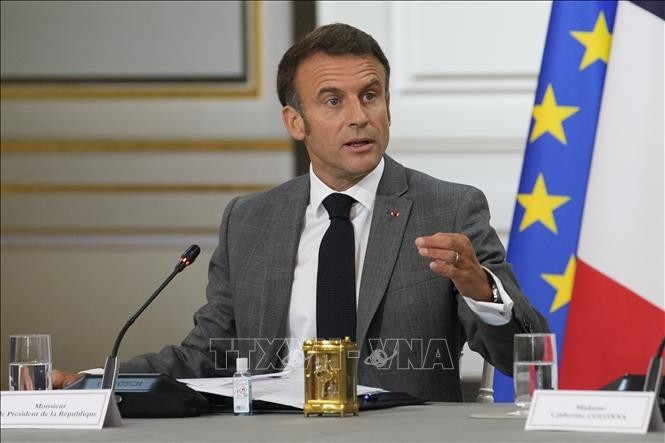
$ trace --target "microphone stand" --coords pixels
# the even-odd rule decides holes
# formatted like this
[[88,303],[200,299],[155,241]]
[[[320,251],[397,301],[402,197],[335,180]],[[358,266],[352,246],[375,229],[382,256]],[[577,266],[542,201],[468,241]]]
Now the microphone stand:
[[180,271],[176,269],[169,276],[162,284],[134,315],[127,321],[117,336],[111,353],[107,358],[105,363],[104,372],[102,379],[101,389],[109,389],[114,390],[116,383],[119,363],[117,357],[118,350],[121,342],[126,332],[138,317],[151,303],[168,284]]
[[477,395],[476,402],[479,403],[494,403],[494,392],[493,388],[494,372],[494,368],[488,361],[484,361],[481,379],[480,387]]
[[118,350],[121,342],[127,330],[141,314],[153,301],[171,281],[176,275],[193,262],[200,252],[200,248],[196,245],[192,245],[182,256],[180,260],[176,265],[174,270],[153,294],[125,324],[117,336],[111,353],[107,358],[105,363],[101,386],[101,389],[111,389],[114,393],[117,380],[119,364],[117,357]]

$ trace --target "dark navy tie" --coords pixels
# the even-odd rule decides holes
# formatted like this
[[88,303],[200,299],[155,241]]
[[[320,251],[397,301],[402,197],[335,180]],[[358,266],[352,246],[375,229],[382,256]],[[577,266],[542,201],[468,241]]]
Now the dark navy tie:
[[323,237],[319,251],[317,282],[317,339],[328,339],[349,337],[355,342],[356,327],[355,255],[355,247],[353,226],[349,218],[351,206],[357,201],[348,195],[338,193],[332,193],[322,201],[329,215],[330,225]]

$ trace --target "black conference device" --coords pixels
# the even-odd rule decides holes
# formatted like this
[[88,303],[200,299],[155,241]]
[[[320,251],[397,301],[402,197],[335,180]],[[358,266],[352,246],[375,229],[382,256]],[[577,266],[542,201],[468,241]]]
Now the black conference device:
[[650,361],[646,375],[627,373],[603,387],[602,390],[629,391],[635,391],[656,392],[656,399],[661,412],[661,416],[665,419],[665,378],[662,374],[663,365],[662,354],[665,347],[665,336],[661,342],[655,355]]
[[662,385],[662,380],[663,360],[662,356],[665,346],[665,337],[663,337],[655,355],[651,360],[645,377],[645,381],[643,391],[648,392],[652,391],[654,392],[658,392]]
[[[210,410],[210,405],[208,401],[203,395],[184,384],[164,374],[126,374],[120,373],[117,377],[115,389],[115,397],[120,414],[124,418],[173,418],[198,416]],[[85,374],[82,378],[66,387],[66,389],[100,389],[102,384],[102,375],[95,375]]]

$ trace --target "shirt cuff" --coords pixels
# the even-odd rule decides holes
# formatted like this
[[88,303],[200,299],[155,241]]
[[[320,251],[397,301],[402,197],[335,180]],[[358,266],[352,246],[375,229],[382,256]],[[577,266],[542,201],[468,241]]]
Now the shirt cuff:
[[513,301],[505,290],[501,282],[490,270],[483,266],[484,270],[489,273],[497,287],[502,303],[485,302],[477,301],[468,297],[463,298],[471,310],[479,316],[484,323],[494,326],[501,326],[506,324],[511,321],[512,315]]

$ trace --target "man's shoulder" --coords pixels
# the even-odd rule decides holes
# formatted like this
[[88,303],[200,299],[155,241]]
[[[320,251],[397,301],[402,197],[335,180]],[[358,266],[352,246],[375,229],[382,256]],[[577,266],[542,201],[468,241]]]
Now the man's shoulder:
[[420,195],[434,196],[457,199],[469,194],[478,194],[483,195],[482,191],[473,185],[439,179],[419,170],[403,167],[408,185],[407,195],[415,196]]
[[296,201],[307,198],[309,191],[309,180],[307,175],[302,175],[267,190],[243,195],[235,199],[234,204],[234,211],[268,211],[272,208],[295,204]]

